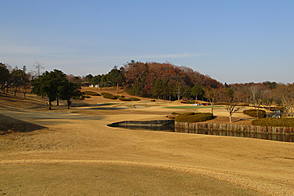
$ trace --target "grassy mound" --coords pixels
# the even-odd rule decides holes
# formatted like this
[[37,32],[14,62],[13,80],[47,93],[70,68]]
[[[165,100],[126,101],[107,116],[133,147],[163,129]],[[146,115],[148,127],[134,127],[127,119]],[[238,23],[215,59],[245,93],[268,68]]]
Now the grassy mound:
[[84,95],[89,96],[101,96],[99,93],[91,91],[84,91],[84,93],[83,91]]
[[178,122],[201,122],[213,119],[214,118],[212,114],[210,113],[196,113],[191,112],[187,113],[181,114],[177,116],[176,116],[175,120]]
[[278,119],[274,118],[262,118],[264,119],[259,119],[252,121],[253,126],[254,125],[261,126],[265,126],[282,127],[294,127],[294,118],[282,118]]
[[117,99],[120,97],[115,95],[114,95],[110,93],[109,93],[104,92],[100,94],[105,98],[110,99]]
[[243,113],[252,117],[259,118],[265,118],[266,116],[266,112],[263,110],[254,109],[250,109],[248,110],[244,110]]

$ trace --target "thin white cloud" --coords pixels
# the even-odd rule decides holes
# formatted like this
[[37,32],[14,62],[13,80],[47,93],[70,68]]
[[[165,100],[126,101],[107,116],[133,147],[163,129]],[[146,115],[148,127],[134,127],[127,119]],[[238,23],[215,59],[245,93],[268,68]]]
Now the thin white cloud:
[[40,48],[28,46],[12,45],[0,44],[0,54],[3,55],[40,55],[42,54],[42,50]]
[[127,56],[127,55],[122,56],[118,55],[114,56],[108,56],[90,55],[80,54],[69,49],[68,50],[64,49],[63,50],[51,49],[42,49],[37,47],[29,46],[11,45],[9,46],[0,44],[0,58],[5,58],[6,60],[10,59],[14,61],[20,61],[18,60],[27,61],[37,61],[39,60],[48,63],[59,64],[80,64],[78,63],[86,64],[90,64],[109,61],[109,63],[116,61],[145,60],[164,60],[182,58],[196,57],[205,56],[205,54],[201,53],[189,53],[167,54],[141,55],[131,55]]
[[77,68],[84,67],[84,69],[103,70],[108,66],[121,65],[131,60],[146,61],[165,61],[173,59],[206,56],[202,53],[186,53],[164,54],[153,54],[131,55],[124,55],[106,56],[108,55],[101,56],[93,54],[86,54],[75,50],[71,48],[50,48],[21,43],[7,44],[9,43],[0,39],[0,62],[11,64],[13,66],[17,66],[26,65],[30,67],[38,62],[40,62],[48,68],[60,68],[70,70],[72,69],[73,72],[78,72]]

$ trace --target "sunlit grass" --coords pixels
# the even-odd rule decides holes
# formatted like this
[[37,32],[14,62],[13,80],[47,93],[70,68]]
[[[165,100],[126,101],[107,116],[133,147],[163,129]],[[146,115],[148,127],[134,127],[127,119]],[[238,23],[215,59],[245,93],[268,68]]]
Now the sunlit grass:
[[[212,108],[212,106],[167,106],[169,107],[165,107],[163,108],[174,109],[195,109],[208,108]],[[214,108],[222,108],[225,106],[214,106]]]

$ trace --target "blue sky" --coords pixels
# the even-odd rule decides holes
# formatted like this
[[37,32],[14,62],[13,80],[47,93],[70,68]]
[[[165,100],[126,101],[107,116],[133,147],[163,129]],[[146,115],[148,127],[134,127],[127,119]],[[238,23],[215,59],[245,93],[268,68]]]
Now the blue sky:
[[227,83],[269,81],[293,83],[294,63],[294,1],[290,0],[273,1],[269,0],[234,0],[230,1],[214,0],[176,0],[104,0],[58,0],[35,0],[0,0],[1,13],[0,22],[0,61],[15,66],[27,65],[30,70],[36,62],[43,64],[49,70],[56,68],[68,73],[83,75],[105,73],[114,66],[120,66],[131,60],[166,62],[190,67],[200,72]]

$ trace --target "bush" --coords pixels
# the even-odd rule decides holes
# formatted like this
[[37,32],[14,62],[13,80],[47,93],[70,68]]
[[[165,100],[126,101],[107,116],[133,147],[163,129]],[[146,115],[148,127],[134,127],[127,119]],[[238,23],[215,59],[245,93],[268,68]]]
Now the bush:
[[266,108],[269,109],[271,111],[282,111],[282,113],[285,109],[285,108],[281,106],[278,106],[274,107],[270,107]]
[[82,95],[81,98],[81,100],[84,100],[86,98],[91,98],[91,96],[86,95]]
[[210,113],[183,113],[185,114],[181,114],[177,116],[176,116],[175,120],[178,122],[201,122],[213,119],[215,117]]
[[273,118],[262,118],[264,119],[259,119],[252,121],[253,126],[254,125],[261,126],[265,126],[282,127],[294,127],[294,118],[279,118],[281,119]]
[[83,91],[84,95],[93,96],[102,96],[100,94],[92,91],[84,91],[84,93]]
[[119,97],[120,96],[116,96],[110,93],[109,93],[104,92],[100,94],[105,98],[110,99],[118,99]]
[[195,104],[195,101],[193,100],[184,100],[182,101],[181,102],[181,103],[186,104]]
[[244,110],[243,113],[252,117],[261,118],[265,118],[266,116],[266,112],[263,110],[254,109],[250,109],[248,110]]
[[185,112],[187,113],[182,113],[182,115],[194,115],[196,113],[194,112]]
[[118,98],[120,99],[118,100],[125,101],[140,101],[140,99],[132,97],[127,98],[123,96],[122,96]]

